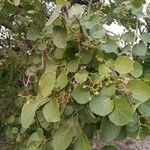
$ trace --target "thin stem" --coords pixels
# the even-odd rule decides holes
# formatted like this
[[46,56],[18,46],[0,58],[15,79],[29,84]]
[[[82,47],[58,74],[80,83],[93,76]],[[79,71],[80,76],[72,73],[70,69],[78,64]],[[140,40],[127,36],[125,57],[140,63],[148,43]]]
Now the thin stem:
[[89,4],[87,12],[88,17],[90,14],[91,7],[92,3],[92,0],[90,0],[89,3]]

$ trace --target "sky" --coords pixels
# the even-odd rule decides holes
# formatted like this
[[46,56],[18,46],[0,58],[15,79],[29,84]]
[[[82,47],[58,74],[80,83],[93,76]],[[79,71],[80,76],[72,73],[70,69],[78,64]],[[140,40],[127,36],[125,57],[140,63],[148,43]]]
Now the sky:
[[[114,22],[109,26],[105,25],[104,27],[109,31],[110,31],[117,35],[121,35],[125,30],[125,28],[124,27],[119,25],[118,23]],[[146,0],[146,5],[144,5],[143,12],[145,11],[146,7],[150,2],[150,0]],[[105,2],[109,4],[109,0],[105,0]]]

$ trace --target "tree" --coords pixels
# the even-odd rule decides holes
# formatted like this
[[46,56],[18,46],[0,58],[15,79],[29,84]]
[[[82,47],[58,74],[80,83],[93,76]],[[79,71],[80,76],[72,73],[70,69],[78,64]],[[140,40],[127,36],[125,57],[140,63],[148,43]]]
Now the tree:
[[[133,0],[129,1],[123,0],[110,1],[107,4],[104,0],[98,1],[82,1],[82,4],[77,1],[70,1],[60,0],[53,1],[27,0],[1,0],[0,5],[0,73],[1,77],[0,86],[1,95],[0,100],[1,121],[0,125],[0,129],[2,137],[0,143],[10,146],[16,149],[46,149],[63,150],[67,149],[84,150],[91,150],[92,146],[91,142],[94,134],[98,132],[102,140],[107,143],[113,140],[123,139],[128,136],[134,138],[139,139],[149,135],[150,97],[150,45],[150,4],[145,4],[145,0]],[[108,31],[105,25],[109,25],[116,21],[117,24],[124,27],[125,31],[120,36]],[[143,12],[143,7],[146,8]],[[113,146],[107,146],[106,148]]]

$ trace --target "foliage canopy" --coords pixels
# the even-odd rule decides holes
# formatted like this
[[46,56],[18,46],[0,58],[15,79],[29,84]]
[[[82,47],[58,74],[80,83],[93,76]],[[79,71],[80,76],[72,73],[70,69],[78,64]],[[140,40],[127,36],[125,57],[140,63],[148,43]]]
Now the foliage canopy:
[[[0,74],[1,78],[0,83],[0,111],[1,115],[0,130],[4,138],[0,143],[8,144],[11,150],[12,147],[19,150],[31,150],[35,149],[42,150],[63,150],[67,149],[84,150],[92,150],[92,137],[98,132],[102,140],[106,143],[115,139],[120,140],[124,139],[128,136],[134,138],[139,139],[149,135],[150,131],[150,49],[150,4],[145,4],[145,0],[115,0],[115,3],[110,0],[109,4],[102,0],[98,2],[91,1],[84,3],[84,5],[63,0],[50,1],[30,0],[0,0]],[[113,22],[124,28],[124,32],[119,35],[107,30],[106,25],[111,25]],[[112,146],[107,146],[102,149],[116,149]]]

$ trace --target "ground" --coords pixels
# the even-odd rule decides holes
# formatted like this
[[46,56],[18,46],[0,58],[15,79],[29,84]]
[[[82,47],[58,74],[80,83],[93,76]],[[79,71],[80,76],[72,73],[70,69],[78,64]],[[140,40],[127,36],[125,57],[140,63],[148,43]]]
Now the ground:
[[[150,138],[143,139],[138,141],[133,139],[128,138],[120,142],[116,142],[116,140],[114,143],[114,141],[110,143],[116,146],[118,150],[150,150]],[[101,148],[105,145],[101,142],[98,141],[101,139],[97,140],[96,136],[94,139],[93,150],[101,150]]]

